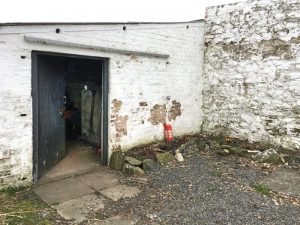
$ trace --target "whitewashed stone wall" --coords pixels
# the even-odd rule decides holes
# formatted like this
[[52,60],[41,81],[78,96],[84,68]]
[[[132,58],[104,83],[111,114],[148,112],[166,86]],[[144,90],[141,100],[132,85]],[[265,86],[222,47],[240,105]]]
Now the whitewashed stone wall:
[[[120,149],[125,150],[133,146],[163,138],[162,114],[167,110],[166,116],[170,118],[174,128],[174,135],[200,132],[202,121],[202,77],[203,57],[204,21],[187,23],[163,24],[67,25],[34,25],[12,26],[0,26],[0,166],[0,188],[10,185],[27,184],[32,183],[32,108],[31,85],[31,51],[35,50],[103,57],[109,58],[110,107],[109,150]],[[67,41],[83,44],[89,44],[122,49],[170,54],[169,59],[163,59],[141,56],[115,54],[93,50],[24,42],[24,35],[31,35],[36,37]],[[60,28],[61,32],[56,35],[55,28]],[[122,30],[125,25],[127,30]]]
[[205,66],[203,98],[203,109],[205,117],[203,127],[204,132],[215,134],[219,133],[252,141],[264,141],[269,142],[293,149],[300,149],[300,4],[299,0],[258,0],[207,8],[207,19],[205,39]]

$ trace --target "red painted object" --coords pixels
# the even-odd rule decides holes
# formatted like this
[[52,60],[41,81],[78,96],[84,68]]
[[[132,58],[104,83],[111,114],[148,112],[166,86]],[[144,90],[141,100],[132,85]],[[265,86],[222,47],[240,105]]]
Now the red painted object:
[[63,113],[63,117],[66,119],[70,119],[71,118],[73,114],[72,111],[64,111]]
[[166,124],[165,122],[164,126],[164,130],[166,141],[169,142],[173,141],[172,125],[170,124]]

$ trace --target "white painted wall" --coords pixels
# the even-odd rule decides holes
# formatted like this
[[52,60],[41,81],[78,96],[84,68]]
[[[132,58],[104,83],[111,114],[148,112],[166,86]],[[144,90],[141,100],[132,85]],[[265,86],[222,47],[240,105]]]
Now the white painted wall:
[[300,7],[299,0],[252,0],[252,1],[207,8],[207,17],[205,41],[205,66],[203,98],[203,107],[205,118],[203,127],[205,132],[214,134],[219,133],[252,141],[261,141],[268,142],[292,149],[300,149],[300,22]]
[[[181,104],[181,115],[172,121],[175,135],[200,132],[202,121],[202,83],[204,21],[200,22],[165,24],[126,24],[127,29],[123,32],[122,25],[42,25],[0,26],[0,155],[0,188],[8,185],[27,184],[32,182],[32,111],[31,84],[31,51],[34,50],[103,57],[108,57],[110,61],[109,71],[110,81],[110,106],[111,116],[115,116],[112,103],[114,99],[122,101],[121,109],[117,114],[121,116],[128,116],[127,125],[127,134],[117,139],[117,133],[114,122],[110,123],[109,139],[110,151],[120,145],[123,151],[133,146],[163,138],[163,124],[154,125],[147,121],[151,114],[150,109],[157,104],[166,104],[169,111],[174,99]],[[24,35],[31,35],[37,37],[74,42],[82,44],[89,44],[130,50],[147,51],[169,54],[169,59],[163,59],[115,54],[99,51],[25,42]],[[147,102],[148,107],[140,107],[139,102]],[[55,34],[55,30],[58,26],[61,30],[60,34]],[[20,114],[28,114],[21,118]],[[25,55],[25,59],[20,58]]]

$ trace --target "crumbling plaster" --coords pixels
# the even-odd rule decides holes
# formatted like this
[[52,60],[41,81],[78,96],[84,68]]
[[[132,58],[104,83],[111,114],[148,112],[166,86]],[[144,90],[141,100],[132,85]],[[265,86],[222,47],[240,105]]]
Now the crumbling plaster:
[[[131,147],[163,138],[163,124],[167,119],[172,121],[174,135],[181,135],[200,132],[202,126],[203,133],[215,134],[223,134],[248,140],[269,142],[293,149],[300,149],[300,74],[300,0],[258,0],[207,8],[205,39],[203,21],[169,24],[152,24],[46,25],[0,26],[0,33],[0,148],[0,187],[32,183],[32,117],[31,76],[31,51],[35,50],[109,58],[109,153],[114,150],[125,150]],[[26,42],[23,35],[33,35],[41,38],[94,46],[98,46],[143,52],[155,52],[171,55],[168,59],[154,57],[111,53],[93,49],[85,49]],[[55,31],[58,27],[62,30],[58,35]]]
[[207,8],[206,18],[205,43],[203,106],[204,117],[203,132],[213,134],[223,134],[248,140],[268,142],[292,149],[300,149],[300,12],[300,0],[254,0],[243,2]]
[[[139,24],[88,24],[80,25],[68,24],[46,25],[26,25],[0,26],[0,124],[0,188],[10,185],[23,185],[32,183],[32,168],[33,138],[32,134],[31,55],[32,50],[109,58],[109,126],[108,130],[109,142],[109,153],[116,149],[126,150],[131,147],[163,138],[163,123],[152,124],[149,120],[151,116],[151,109],[156,105],[165,105],[166,110],[171,110],[170,118],[174,128],[175,135],[200,132],[202,121],[202,84],[204,29],[204,20],[185,23]],[[151,55],[131,55],[93,49],[42,43],[35,43],[26,41],[23,36],[33,36],[37,39],[55,40],[52,42],[74,43],[78,46],[100,46],[112,49],[122,49],[129,51],[152,52],[168,54],[169,58],[152,57]],[[60,32],[56,33],[58,27]]]

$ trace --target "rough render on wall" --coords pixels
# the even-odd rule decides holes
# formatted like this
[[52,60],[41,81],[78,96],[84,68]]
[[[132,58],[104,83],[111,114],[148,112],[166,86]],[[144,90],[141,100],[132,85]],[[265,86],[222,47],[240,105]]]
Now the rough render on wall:
[[300,4],[299,0],[262,0],[260,1],[251,1],[208,8],[205,39],[205,48],[203,103],[203,111],[205,116],[203,128],[206,133],[219,133],[253,141],[262,141],[269,142],[293,149],[300,149]]
[[[109,150],[121,149],[125,150],[133,146],[163,138],[163,128],[162,124],[166,119],[170,119],[173,126],[175,135],[199,132],[202,124],[202,78],[204,27],[204,21],[198,21],[189,23],[161,24],[133,24],[65,25],[34,25],[0,26],[0,124],[0,188],[9,185],[27,184],[32,182],[32,155],[33,151],[32,134],[31,62],[31,54],[32,50],[103,57],[109,58],[109,109],[110,113],[109,124]],[[24,34],[35,37],[98,46],[130,50],[161,53],[171,55],[168,59],[134,55],[127,55],[93,50],[26,42],[24,38]],[[56,28],[60,28],[60,33],[56,33]]]

